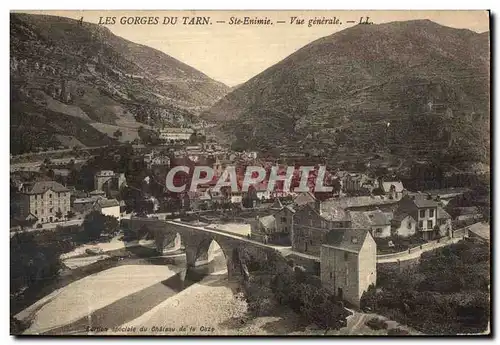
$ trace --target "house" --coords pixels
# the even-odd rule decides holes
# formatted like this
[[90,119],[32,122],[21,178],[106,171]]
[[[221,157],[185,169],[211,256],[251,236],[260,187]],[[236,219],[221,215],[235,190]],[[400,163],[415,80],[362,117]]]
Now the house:
[[313,193],[309,192],[301,192],[303,193],[299,193],[293,200],[293,204],[300,207],[308,204],[315,204],[317,201]]
[[399,217],[403,213],[409,215],[417,221],[417,229],[424,240],[432,240],[440,235],[440,230],[437,224],[437,217],[438,203],[425,195],[405,195],[399,202],[398,208],[394,215]]
[[339,298],[359,307],[361,298],[364,292],[367,291],[370,285],[375,285],[377,277],[376,256],[376,244],[368,229],[336,229],[328,232],[326,236],[325,241],[321,246],[320,259],[321,279],[323,287],[329,290]]
[[453,188],[448,188],[432,190],[427,190],[422,192],[422,193],[431,195],[433,199],[435,199],[440,202],[442,206],[446,207],[451,200],[458,199],[464,195],[465,193],[470,192],[470,188],[452,187]]
[[370,229],[371,235],[376,238],[385,238],[391,236],[391,224],[392,214],[389,213],[385,213],[380,210],[374,211],[350,211],[348,212],[352,222],[352,226],[355,228],[365,228]]
[[316,256],[320,256],[320,246],[324,243],[326,234],[333,229],[351,228],[351,222],[347,213],[342,210],[335,210],[321,214],[319,209],[310,204],[306,204],[294,212],[291,234],[292,249],[296,251]]
[[241,204],[243,199],[243,193],[240,191],[231,191],[230,196],[230,200],[232,204]]
[[194,132],[194,130],[190,128],[169,128],[165,127],[159,131],[159,139],[165,142],[172,143],[177,142],[188,141],[191,137],[191,136]]
[[115,199],[108,199],[102,198],[97,200],[94,204],[94,210],[101,212],[103,215],[112,216],[120,220],[120,206],[119,202]]
[[342,191],[345,193],[354,193],[363,192],[370,193],[376,188],[377,184],[375,180],[364,174],[358,173],[348,173],[343,176],[342,187]]
[[470,206],[468,207],[458,207],[454,208],[455,213],[457,214],[456,219],[457,221],[462,222],[472,220],[478,220],[482,218],[482,214],[480,212],[479,208],[475,206]]
[[393,217],[391,221],[391,231],[392,235],[395,235],[403,237],[408,237],[414,235],[416,232],[416,226],[417,222],[412,216],[406,213],[402,212]]
[[66,215],[70,209],[70,204],[71,194],[69,189],[54,181],[41,181],[30,184],[24,183],[20,195],[20,201],[19,208],[21,219],[37,219],[36,224],[49,223],[66,219]]
[[170,166],[170,158],[166,155],[156,152],[151,152],[153,153],[146,154],[144,157],[144,162],[145,162],[148,169],[151,169],[152,167],[159,166],[166,166],[166,167]]
[[89,198],[94,198],[96,200],[100,198],[105,198],[106,194],[104,191],[100,190],[96,190],[89,192]]
[[293,226],[293,218],[295,211],[292,204],[283,206],[278,197],[275,202],[271,208],[271,210],[278,210],[274,214],[277,234],[279,234],[279,238],[274,239],[274,242],[284,245],[291,245],[291,233]]
[[90,212],[94,209],[94,205],[96,201],[96,198],[86,197],[82,198],[75,198],[72,202],[72,207],[74,211],[79,213],[82,214],[86,214]]
[[323,201],[322,204],[329,205],[329,207],[341,208],[341,209],[353,211],[374,211],[378,209],[384,212],[393,212],[398,206],[398,200],[390,199],[386,196],[376,196],[372,195],[370,196],[342,197],[338,198],[334,198]]
[[276,231],[276,224],[274,215],[268,215],[261,217],[257,216],[255,221],[251,221],[251,235],[252,239],[260,242],[265,243],[271,242],[274,238]]
[[400,200],[402,198],[404,190],[405,190],[403,185],[401,181],[381,181],[380,180],[379,185],[384,194],[390,199],[396,200]]

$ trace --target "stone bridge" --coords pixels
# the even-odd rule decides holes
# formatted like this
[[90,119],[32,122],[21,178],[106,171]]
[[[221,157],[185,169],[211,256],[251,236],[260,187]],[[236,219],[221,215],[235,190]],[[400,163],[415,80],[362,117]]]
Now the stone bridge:
[[[150,218],[133,218],[128,221],[130,230],[140,233],[148,233],[154,236],[157,251],[161,254],[179,250],[183,243],[185,251],[187,268],[199,266],[207,264],[213,260],[214,254],[211,244],[214,240],[219,245],[225,257],[229,279],[241,278],[248,279],[249,273],[248,269],[249,257],[256,259],[262,263],[270,262],[272,258],[281,257],[280,252],[270,245],[251,240],[245,237],[209,227],[208,224],[202,223],[185,222],[178,220],[165,220]],[[280,261],[286,262],[283,257]]]

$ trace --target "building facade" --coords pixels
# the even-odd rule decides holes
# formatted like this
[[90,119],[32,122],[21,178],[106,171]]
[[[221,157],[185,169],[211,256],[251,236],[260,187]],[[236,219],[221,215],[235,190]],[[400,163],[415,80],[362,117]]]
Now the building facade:
[[439,227],[437,225],[437,216],[438,204],[436,201],[429,198],[425,195],[406,195],[399,201],[399,206],[395,214],[397,216],[403,213],[409,215],[416,220],[417,228],[418,232],[421,233],[423,240],[432,240],[440,235]]
[[351,219],[353,227],[358,228],[365,228],[369,229],[373,237],[380,238],[385,238],[391,236],[391,222],[392,214],[383,212],[380,209],[375,211],[349,211],[349,215]]
[[120,210],[120,206],[119,202],[115,199],[106,199],[102,198],[97,200],[94,205],[95,210],[100,212],[104,215],[111,216],[117,218],[117,220],[120,220],[121,218]]
[[69,189],[54,181],[40,181],[33,184],[24,184],[21,196],[20,209],[21,217],[25,218],[30,217],[36,217],[36,224],[48,223],[65,220],[67,214],[70,209],[70,201],[71,197]]
[[320,256],[320,249],[325,240],[327,234],[330,230],[337,229],[343,229],[351,227],[351,221],[345,213],[341,212],[334,217],[324,218],[310,203],[298,209],[293,216],[292,235],[292,249],[296,251],[316,256]]
[[361,298],[364,292],[367,291],[370,285],[375,285],[377,277],[376,258],[376,244],[368,229],[344,229],[330,231],[326,237],[326,241],[321,247],[320,261],[322,285],[333,293],[339,298],[347,301],[359,307]]
[[166,142],[171,142],[188,141],[191,137],[191,136],[194,132],[194,130],[190,128],[164,128],[159,131],[159,139]]
[[408,237],[416,234],[416,226],[417,222],[413,217],[405,213],[400,213],[392,219],[391,224],[391,230],[392,234],[403,237]]

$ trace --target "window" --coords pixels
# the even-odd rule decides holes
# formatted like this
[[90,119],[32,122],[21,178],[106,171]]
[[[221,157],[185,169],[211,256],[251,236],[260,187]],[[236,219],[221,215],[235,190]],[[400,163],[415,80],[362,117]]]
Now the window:
[[49,194],[49,198],[52,198],[52,194]]
[[377,228],[375,232],[376,234],[377,235],[383,234],[382,233],[382,229],[381,228]]
[[331,271],[330,273],[330,279],[334,278],[333,277],[333,273]]
[[420,210],[420,217],[423,218],[425,217],[425,208],[424,210]]
[[313,241],[312,240],[309,241],[310,243],[311,246],[313,243]]
[[433,227],[433,222],[432,220],[428,220],[427,223],[427,227],[428,229],[432,229]]
[[344,261],[347,261],[349,258],[349,253],[348,252],[344,252]]
[[35,215],[38,215],[38,211],[36,209],[35,211]]
[[410,229],[411,229],[412,225],[411,221],[409,220],[407,224],[407,228]]
[[422,229],[423,227],[423,221],[419,221],[419,228]]
[[286,222],[286,217],[281,217],[281,220],[282,222]]
[[429,212],[429,217],[434,217],[434,209],[430,209]]
[[53,212],[53,208],[50,208],[49,212],[52,213]]

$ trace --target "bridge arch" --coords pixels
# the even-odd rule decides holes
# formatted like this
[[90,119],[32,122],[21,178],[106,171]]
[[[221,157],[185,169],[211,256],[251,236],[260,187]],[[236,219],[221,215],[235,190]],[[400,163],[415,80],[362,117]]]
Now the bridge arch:
[[157,231],[154,235],[156,250],[159,254],[164,254],[171,253],[177,251],[181,249],[183,243],[181,234],[178,232],[169,232]]
[[199,238],[198,241],[187,241],[185,248],[186,254],[186,262],[187,268],[200,266],[208,264],[214,260],[215,255],[217,255],[219,250],[222,252],[225,262],[227,271],[228,279],[235,279],[241,275],[241,267],[239,257],[239,248],[233,247],[222,239],[218,238],[215,236],[203,236],[203,238]]

